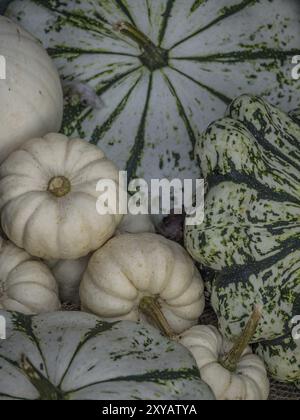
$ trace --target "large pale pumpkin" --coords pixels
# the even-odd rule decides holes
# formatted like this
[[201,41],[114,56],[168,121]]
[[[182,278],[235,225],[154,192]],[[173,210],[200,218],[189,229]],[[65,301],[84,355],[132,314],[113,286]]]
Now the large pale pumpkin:
[[143,306],[145,301],[152,301],[153,310],[160,309],[174,331],[179,333],[196,324],[204,308],[204,287],[201,277],[191,259],[181,246],[158,235],[148,233],[144,234],[124,234],[112,239],[101,248],[91,257],[80,287],[80,296],[83,309],[96,314],[104,319],[111,320],[127,319],[136,321],[144,318]]
[[55,280],[47,266],[41,262],[34,259],[23,250],[18,248],[10,242],[0,238],[0,309],[16,311],[26,314],[31,314],[55,311],[59,309],[60,305],[57,286]]
[[[5,59],[6,78],[0,81],[0,163],[4,160],[10,152],[14,150],[25,141],[36,136],[42,136],[52,131],[60,131],[63,111],[63,98],[60,80],[56,68],[40,43],[27,32],[6,17],[0,16],[0,56]],[[0,66],[5,65],[2,59]],[[1,76],[4,70],[1,66]]]
[[197,144],[196,152],[208,183],[208,190],[205,206],[205,222],[200,226],[186,226],[186,245],[192,256],[203,265],[217,271],[212,286],[212,304],[218,316],[222,333],[231,339],[239,335],[254,304],[261,304],[264,308],[262,318],[253,341],[273,340],[291,334],[293,317],[299,315],[300,291],[300,165],[300,126],[284,113],[258,97],[242,96],[233,102],[229,108],[227,117],[211,125]]
[[274,103],[290,110],[297,105],[300,89],[300,82],[291,78],[292,56],[299,54],[300,24],[299,0],[102,0],[95,1],[75,0],[62,1],[54,0],[17,0],[10,5],[7,13],[41,40],[56,64],[62,77],[66,82],[67,97],[63,130],[68,135],[84,137],[99,145],[120,168],[127,168],[130,177],[141,175],[151,179],[153,172],[155,176],[188,178],[199,174],[196,165],[191,165],[192,151],[199,135],[209,123],[222,115],[226,107],[234,97],[244,92],[264,95]]
[[0,342],[0,400],[167,400],[214,400],[213,395],[206,384],[200,380],[199,373],[192,355],[182,346],[166,339],[154,328],[127,321],[109,324],[100,322],[98,318],[84,313],[60,312],[50,314],[46,316],[26,317],[19,314],[0,312],[7,322],[7,339]]
[[119,191],[119,174],[114,164],[107,160],[101,150],[80,139],[70,139],[60,134],[50,134],[42,138],[31,139],[19,149],[11,154],[0,167],[0,202],[2,227],[7,236],[18,246],[25,249],[32,255],[46,259],[75,259],[85,256],[90,252],[98,248],[113,235],[122,218],[120,214],[112,214],[100,215],[95,207],[100,195],[96,188],[98,181],[109,179],[114,183],[117,195]]

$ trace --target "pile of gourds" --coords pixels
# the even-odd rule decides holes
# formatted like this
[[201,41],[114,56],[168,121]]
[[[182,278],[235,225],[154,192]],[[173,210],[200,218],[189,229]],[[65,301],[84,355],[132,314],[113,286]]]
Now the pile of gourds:
[[[166,20],[159,37],[159,49],[136,28],[129,10],[103,2],[102,28],[93,19],[85,20],[83,13],[64,13],[56,2],[26,2],[14,1],[8,12],[42,39],[65,81],[64,92],[55,66],[39,42],[12,20],[0,16],[0,51],[7,59],[8,79],[0,85],[0,99],[3,110],[0,138],[0,216],[2,232],[0,243],[0,318],[5,320],[7,338],[0,342],[0,399],[170,399],[267,400],[270,388],[267,371],[274,379],[300,385],[300,341],[293,336],[293,318],[300,314],[300,124],[295,112],[289,116],[259,97],[244,95],[233,101],[214,92],[215,97],[229,105],[226,117],[212,124],[202,135],[203,121],[197,125],[194,104],[185,112],[181,89],[193,90],[200,84],[191,76],[187,76],[178,33],[172,32],[174,55],[167,58],[162,36],[170,37]],[[100,215],[97,211],[97,182],[109,178],[120,191],[118,168],[96,145],[101,139],[106,145],[114,138],[132,136],[132,124],[116,120],[129,103],[135,90],[137,111],[131,108],[125,117],[135,119],[142,106],[142,119],[126,165],[131,177],[141,170],[141,156],[150,127],[155,138],[149,139],[145,167],[149,176],[148,161],[155,151],[157,158],[163,138],[174,144],[184,128],[176,125],[179,118],[186,128],[207,185],[204,224],[185,227],[185,247],[158,235],[148,216]],[[103,50],[111,48],[122,57],[118,63],[105,62],[100,84],[92,88],[80,79],[84,70],[92,82],[96,77],[80,58],[87,47],[88,32],[103,41]],[[197,324],[205,306],[205,284],[194,261],[216,273],[206,285],[219,322],[219,328]],[[237,7],[225,7],[215,24],[250,5],[242,1]],[[166,87],[176,98],[177,108],[172,110],[174,120],[161,110],[167,111]],[[72,40],[74,27],[80,31],[81,47],[63,43],[69,29]],[[198,168],[185,155],[179,164],[189,168],[183,174],[197,173]],[[62,301],[80,305],[81,312],[65,312],[60,310]],[[127,21],[112,25],[107,16],[113,13],[127,16]],[[194,16],[203,2],[192,2],[190,9],[191,28],[195,26]],[[141,41],[143,54],[137,57],[132,44],[125,41]],[[114,97],[98,100],[110,88],[119,89]],[[151,99],[151,89],[156,89],[157,110]],[[175,71],[182,84],[174,89]],[[171,67],[163,73],[155,71],[166,66],[165,59]],[[139,103],[146,87],[146,106]],[[162,15],[160,4],[151,19]],[[39,13],[39,22],[31,19],[36,9]],[[91,5],[84,4],[85,14],[89,14]],[[91,144],[80,138],[91,137]],[[124,79],[130,89],[124,90]],[[144,64],[136,68],[136,60]]]

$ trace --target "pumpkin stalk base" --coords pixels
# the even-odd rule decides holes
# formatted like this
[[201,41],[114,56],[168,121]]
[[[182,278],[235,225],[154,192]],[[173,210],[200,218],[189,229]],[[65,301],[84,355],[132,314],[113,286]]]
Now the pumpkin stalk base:
[[155,298],[147,296],[144,296],[140,302],[139,307],[140,312],[141,312],[156,325],[165,336],[171,339],[173,339],[177,336],[171,328],[162,311],[159,304]]
[[262,307],[256,306],[252,315],[248,322],[244,331],[233,347],[231,351],[220,361],[220,364],[226,369],[231,372],[235,372],[238,364],[245,350],[250,343],[256,331],[262,316]]
[[162,48],[157,46],[143,33],[137,28],[131,24],[127,22],[119,22],[115,25],[115,29],[135,42],[136,42],[143,52],[142,53],[139,58],[143,65],[147,67],[150,71],[154,71],[168,66],[168,51]]
[[28,358],[22,355],[20,365],[21,370],[24,372],[29,380],[39,393],[39,400],[63,400],[63,394],[55,386],[51,384],[49,380],[42,375],[31,362]]
[[62,197],[68,194],[71,190],[71,184],[69,180],[66,177],[62,176],[56,176],[58,177],[53,177],[50,181],[48,185],[48,191],[58,198]]

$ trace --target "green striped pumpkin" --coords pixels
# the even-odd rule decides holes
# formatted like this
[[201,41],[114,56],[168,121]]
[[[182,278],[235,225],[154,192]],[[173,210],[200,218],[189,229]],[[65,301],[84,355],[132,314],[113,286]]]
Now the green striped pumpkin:
[[288,382],[296,384],[300,389],[300,340],[294,340],[290,335],[281,339],[270,342],[263,343],[258,345],[256,352],[261,358],[263,358],[270,374],[276,379],[281,382]]
[[[199,226],[186,226],[185,235],[186,245],[191,255],[199,262],[217,273],[212,283],[212,304],[218,317],[222,333],[232,339],[240,334],[255,304],[263,305],[263,316],[253,341],[273,340],[290,334],[293,327],[292,318],[300,314],[300,126],[284,113],[269,104],[261,98],[245,95],[235,100],[228,109],[227,117],[216,122],[210,126],[197,145],[196,152],[208,183],[208,191],[205,204],[206,215],[204,223]],[[299,364],[299,353],[296,360]]]
[[[74,0],[15,0],[7,11],[8,16],[16,20],[41,40],[54,60],[64,80],[72,83],[66,89],[66,103],[63,130],[66,135],[85,137],[95,144],[100,144],[105,153],[121,168],[127,168],[130,178],[137,175],[149,178],[153,173],[157,176],[189,178],[200,174],[192,163],[194,146],[201,132],[216,118],[222,115],[232,98],[244,92],[263,95],[283,108],[294,108],[300,91],[300,82],[292,79],[292,56],[299,54],[300,22],[300,9],[298,0],[100,0],[96,1]],[[147,41],[136,31],[128,24],[136,27],[147,37]],[[142,48],[132,38],[138,38]]]
[[199,373],[192,355],[182,346],[165,338],[154,328],[127,321],[112,323],[104,323],[94,316],[79,312],[58,312],[46,315],[31,317],[14,313],[0,312],[0,316],[6,319],[7,339],[0,342],[0,400],[113,400],[155,399],[174,400],[188,399],[203,400],[214,400],[213,395],[206,384],[200,380]]

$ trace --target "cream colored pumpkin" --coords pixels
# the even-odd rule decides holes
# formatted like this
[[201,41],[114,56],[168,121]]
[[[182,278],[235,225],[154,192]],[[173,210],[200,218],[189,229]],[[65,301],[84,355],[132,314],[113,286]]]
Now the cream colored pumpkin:
[[155,228],[150,216],[141,214],[137,215],[133,215],[129,213],[125,215],[121,223],[118,228],[117,232],[118,234],[131,233],[145,233],[149,232],[151,233],[155,233]]
[[85,256],[92,251],[97,249],[113,236],[122,216],[111,214],[101,215],[97,212],[96,204],[100,194],[96,189],[98,181],[105,179],[112,180],[118,193],[118,185],[119,175],[115,166],[107,159],[99,148],[79,139],[69,139],[65,136],[58,134],[50,134],[42,138],[38,138],[28,141],[18,150],[12,153],[0,167],[0,202],[2,227],[7,236],[18,246],[24,249],[32,255],[46,259],[75,259]]
[[5,58],[6,78],[0,81],[0,158],[0,163],[14,150],[25,141],[36,136],[42,136],[52,131],[58,131],[61,125],[63,112],[63,95],[60,80],[56,68],[40,43],[19,26],[5,17],[0,16],[0,55]]
[[250,347],[246,348],[237,364],[235,371],[232,372],[222,365],[221,360],[232,348],[234,344],[224,339],[216,328],[212,326],[202,326],[198,325],[183,333],[179,338],[179,342],[189,349],[193,355],[197,363],[202,380],[209,385],[218,400],[267,400],[270,387],[266,369],[262,360],[257,356],[253,354]]
[[57,285],[55,280],[47,266],[41,262],[33,259],[30,255],[10,242],[0,238],[0,309],[20,312],[26,314],[35,314],[55,311],[60,308]]
[[113,238],[91,257],[80,287],[80,293],[82,309],[95,314],[106,320],[139,320],[144,318],[141,308],[146,298],[150,298],[154,306],[159,308],[173,330],[178,333],[196,324],[204,308],[203,282],[191,259],[181,246],[162,237],[151,233],[142,234],[125,234]]
[[62,302],[66,302],[75,304],[79,304],[79,286],[84,272],[87,266],[90,256],[90,255],[74,260],[50,260],[45,262],[51,270],[51,271],[57,282],[59,289],[59,295]]
[[[80,300],[79,295],[79,288],[82,277],[91,255],[89,255],[75,260],[45,260],[46,264],[50,267],[59,287],[59,294],[62,301],[78,304]],[[154,232],[154,228],[150,216],[146,215],[136,215],[127,214],[124,217],[116,232],[117,235],[128,233],[135,233]]]

